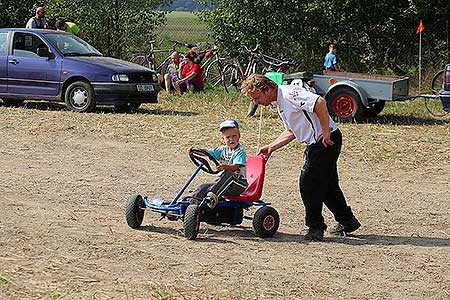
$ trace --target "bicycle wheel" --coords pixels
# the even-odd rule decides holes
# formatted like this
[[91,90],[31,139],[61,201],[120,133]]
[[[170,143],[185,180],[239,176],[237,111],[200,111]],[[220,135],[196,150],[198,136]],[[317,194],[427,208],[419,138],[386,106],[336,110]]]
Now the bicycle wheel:
[[224,75],[228,89],[233,87],[238,90],[239,90],[244,79],[236,66],[232,64],[229,64],[224,67]]
[[225,78],[224,74],[219,65],[217,62],[213,62],[206,69],[204,78],[205,82],[209,84],[214,87],[221,85],[224,87],[226,92],[228,92],[227,86],[226,85]]
[[149,67],[149,63],[145,55],[135,55],[137,56],[133,56],[130,60],[130,62],[147,67]]
[[432,92],[433,94],[437,94],[443,89],[444,77],[444,70],[441,70],[435,74],[432,79],[431,84]]

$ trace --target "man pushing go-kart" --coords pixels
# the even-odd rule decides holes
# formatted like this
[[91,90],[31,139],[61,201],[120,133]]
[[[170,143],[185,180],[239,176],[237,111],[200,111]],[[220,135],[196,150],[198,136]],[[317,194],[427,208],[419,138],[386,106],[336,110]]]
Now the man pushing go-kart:
[[[222,135],[225,145],[209,149],[203,151],[207,152],[217,160],[220,164],[215,168],[219,171],[224,171],[213,181],[199,185],[191,195],[191,197],[199,199],[206,198],[209,207],[213,209],[218,202],[220,196],[225,195],[233,196],[234,195],[239,195],[247,188],[248,184],[246,178],[246,152],[243,146],[239,143],[240,137],[239,127],[237,121],[233,119],[228,119],[220,124],[219,129]],[[190,155],[193,149],[189,149]]]
[[243,82],[242,89],[243,94],[252,98],[255,104],[266,106],[272,103],[276,104],[280,116],[284,124],[285,130],[271,143],[261,148],[258,153],[265,155],[266,161],[273,152],[295,139],[307,144],[304,156],[305,160],[300,177],[300,192],[305,208],[308,231],[304,238],[308,241],[322,241],[324,232],[327,228],[322,215],[323,203],[329,208],[338,223],[332,233],[341,235],[355,231],[361,226],[348,205],[338,182],[337,161],[342,147],[342,135],[334,121],[329,116],[325,99],[319,95],[311,93],[296,85],[282,85],[278,86],[275,82],[262,75],[255,74],[250,76]]

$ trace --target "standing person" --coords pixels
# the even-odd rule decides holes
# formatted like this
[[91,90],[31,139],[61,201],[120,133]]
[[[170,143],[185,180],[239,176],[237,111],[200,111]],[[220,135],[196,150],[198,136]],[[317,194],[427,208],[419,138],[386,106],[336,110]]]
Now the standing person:
[[186,59],[186,63],[183,68],[181,73],[182,77],[178,80],[173,83],[175,89],[181,94],[185,91],[198,92],[204,90],[204,85],[203,74],[200,66],[197,62],[198,58],[198,54],[193,50],[191,50],[185,55]]
[[168,65],[167,70],[167,74],[164,74],[164,83],[166,91],[169,93],[173,87],[172,83],[179,80],[181,76],[181,71],[183,64],[180,63],[180,56],[178,52],[174,51],[171,55],[171,57],[172,63]]
[[329,46],[329,53],[327,53],[324,59],[324,65],[327,72],[330,71],[340,71],[339,66],[337,60],[337,49],[335,44],[333,43],[332,42]]
[[26,28],[29,29],[35,28],[39,29],[43,29],[46,28],[46,17],[45,19],[46,12],[44,8],[44,7],[41,6],[36,8],[35,16],[29,19],[26,25]]
[[325,98],[294,85],[277,86],[275,82],[262,75],[253,74],[242,83],[242,94],[251,97],[256,104],[266,106],[272,103],[276,104],[280,116],[286,129],[271,143],[261,148],[258,153],[265,155],[266,161],[273,152],[286,145],[294,139],[307,144],[304,155],[305,161],[300,176],[300,192],[306,211],[305,217],[308,230],[304,238],[308,241],[322,241],[324,232],[327,228],[322,215],[323,203],[329,208],[338,223],[331,233],[341,235],[352,232],[362,226],[352,213],[339,186],[337,167],[337,161],[342,147],[342,135],[336,124],[329,116]]
[[83,39],[84,38],[84,34],[81,30],[75,23],[71,22],[67,22],[63,19],[58,19],[55,25],[57,30],[61,31],[65,31],[73,34]]

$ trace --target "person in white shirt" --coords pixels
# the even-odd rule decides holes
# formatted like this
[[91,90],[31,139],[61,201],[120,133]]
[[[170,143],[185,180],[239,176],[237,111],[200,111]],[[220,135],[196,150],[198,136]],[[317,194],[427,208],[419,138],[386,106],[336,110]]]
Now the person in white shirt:
[[242,84],[242,93],[251,98],[255,104],[266,106],[272,104],[276,104],[280,116],[286,129],[273,142],[259,149],[259,154],[264,154],[266,161],[273,152],[279,149],[295,139],[306,144],[304,165],[300,175],[300,191],[306,213],[305,218],[308,231],[304,238],[308,241],[322,241],[324,232],[327,228],[322,215],[323,203],[329,208],[338,223],[330,233],[344,235],[358,229],[361,225],[348,205],[338,182],[337,162],[342,146],[342,135],[334,121],[329,117],[326,101],[323,97],[312,93],[296,85],[282,85],[278,86],[275,82],[262,75],[255,74],[248,77]]

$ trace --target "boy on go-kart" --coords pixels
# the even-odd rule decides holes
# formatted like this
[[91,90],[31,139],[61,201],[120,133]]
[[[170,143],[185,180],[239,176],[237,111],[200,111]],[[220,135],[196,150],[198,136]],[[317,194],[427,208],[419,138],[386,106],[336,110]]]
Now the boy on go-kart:
[[[240,134],[239,127],[237,121],[233,119],[228,119],[223,122],[219,126],[225,145],[208,149],[207,152],[215,158],[219,163],[216,170],[222,171],[218,177],[212,182],[205,183],[198,186],[191,195],[194,198],[201,199],[206,198],[209,207],[213,209],[216,205],[220,196],[225,195],[239,195],[247,188],[248,184],[246,178],[246,152],[243,146],[239,144]],[[192,152],[190,148],[189,153]]]

